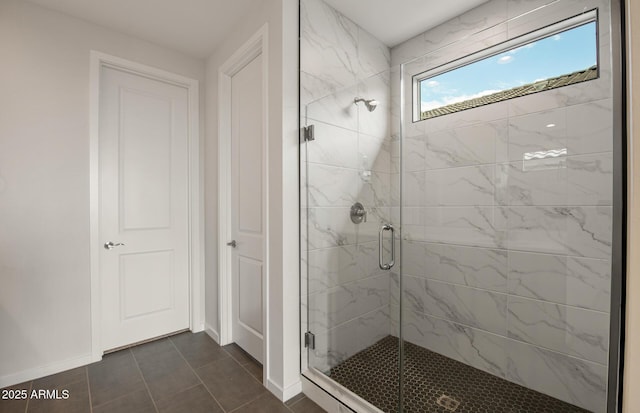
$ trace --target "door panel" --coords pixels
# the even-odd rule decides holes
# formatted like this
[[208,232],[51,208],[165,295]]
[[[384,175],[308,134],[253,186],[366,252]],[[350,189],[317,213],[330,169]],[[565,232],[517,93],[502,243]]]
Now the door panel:
[[166,98],[146,95],[143,91],[123,89],[121,95],[120,144],[120,174],[122,178],[121,195],[121,209],[122,229],[140,229],[169,228],[171,224],[171,148],[172,131],[171,127],[172,109],[171,100]]
[[108,350],[184,329],[189,327],[188,202],[188,91],[182,87],[104,66],[101,71],[100,90],[100,241],[124,244],[110,249],[101,248],[100,265],[102,332],[102,349]]
[[233,340],[261,363],[263,358],[262,317],[263,319],[262,295],[264,279],[263,263],[264,227],[264,200],[263,124],[263,111],[262,56],[260,55],[250,62],[232,77],[232,135],[232,236],[238,242],[233,254]]
[[262,284],[254,282],[263,278],[263,267],[261,262],[244,257],[239,258],[239,289],[243,294],[239,296],[238,307],[238,320],[246,326],[251,328],[261,335],[262,331]]

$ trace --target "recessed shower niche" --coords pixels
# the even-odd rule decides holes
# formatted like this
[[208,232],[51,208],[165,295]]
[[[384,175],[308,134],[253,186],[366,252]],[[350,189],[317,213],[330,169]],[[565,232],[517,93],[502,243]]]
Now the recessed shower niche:
[[614,412],[617,400],[620,287],[622,185],[620,87],[619,3],[600,0],[517,1],[501,0],[459,2],[456,6],[425,4],[423,10],[412,10],[416,2],[395,2],[385,11],[358,1],[300,0],[300,129],[313,126],[313,140],[301,139],[302,374],[354,410],[393,412]]

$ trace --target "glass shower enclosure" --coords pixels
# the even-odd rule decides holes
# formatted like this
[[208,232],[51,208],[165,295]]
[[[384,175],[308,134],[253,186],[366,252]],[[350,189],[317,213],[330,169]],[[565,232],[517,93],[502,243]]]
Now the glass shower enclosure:
[[354,410],[393,412],[615,412],[617,386],[621,260],[622,140],[621,136],[617,3],[602,0],[542,1],[491,0],[393,45],[377,38],[358,17],[335,1],[300,0],[301,245],[302,373]]

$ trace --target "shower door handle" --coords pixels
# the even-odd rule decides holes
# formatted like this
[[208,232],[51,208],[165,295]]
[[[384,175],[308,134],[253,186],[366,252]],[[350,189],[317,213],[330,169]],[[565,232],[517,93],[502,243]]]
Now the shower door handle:
[[[390,270],[394,266],[395,262],[395,230],[392,225],[388,224],[384,224],[381,228],[379,232],[379,265],[380,269],[385,270]],[[385,231],[391,231],[391,261],[387,263],[383,263],[383,255],[384,251],[383,244],[383,235]]]

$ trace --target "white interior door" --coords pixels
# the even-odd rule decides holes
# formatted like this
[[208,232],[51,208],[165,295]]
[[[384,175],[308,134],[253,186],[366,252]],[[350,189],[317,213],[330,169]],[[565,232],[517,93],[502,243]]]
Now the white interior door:
[[259,361],[263,362],[263,327],[264,243],[265,223],[263,199],[264,192],[263,131],[263,90],[262,57],[260,54],[234,75],[231,81],[232,198],[232,236],[235,243],[232,255],[232,289],[233,293],[232,328],[233,341]]
[[101,246],[100,271],[102,349],[107,350],[177,331],[189,327],[188,200],[188,90],[182,87],[112,68],[102,66],[100,76],[99,128],[100,221],[99,234],[103,243],[113,242],[113,247]]

